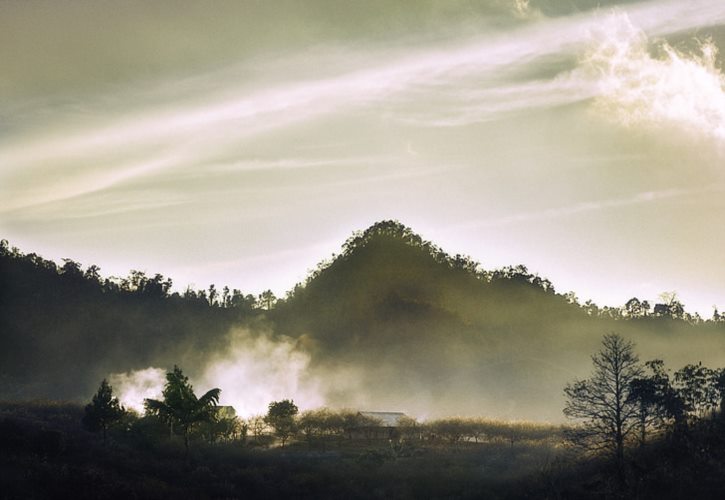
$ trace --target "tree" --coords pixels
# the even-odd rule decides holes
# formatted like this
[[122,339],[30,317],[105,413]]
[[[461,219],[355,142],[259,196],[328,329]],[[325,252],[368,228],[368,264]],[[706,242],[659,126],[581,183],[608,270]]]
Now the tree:
[[624,448],[627,440],[632,432],[637,429],[639,405],[637,399],[631,395],[633,381],[639,378],[642,373],[638,358],[634,351],[634,344],[613,333],[604,336],[601,350],[592,356],[595,371],[589,379],[577,381],[565,387],[564,392],[567,399],[563,412],[569,418],[580,420],[582,424],[570,433],[570,437],[575,443],[596,451],[607,451],[613,453],[618,466],[620,480],[623,480]]
[[436,435],[441,437],[448,441],[449,444],[455,444],[463,440],[467,434],[467,423],[463,420],[459,418],[446,418],[434,421],[431,425],[431,429]]
[[296,426],[295,417],[298,413],[298,408],[291,399],[269,403],[268,412],[264,419],[266,423],[274,429],[275,433],[282,443],[283,448],[288,438],[294,434],[296,430]]
[[684,305],[679,300],[675,291],[671,292],[664,292],[659,295],[659,297],[663,302],[655,305],[654,312],[656,316],[660,316],[669,317],[675,319],[682,319],[685,314]]
[[277,300],[275,294],[270,290],[266,290],[260,294],[258,302],[264,310],[268,310],[272,309]]
[[674,376],[676,385],[676,389],[684,405],[685,411],[695,418],[700,418],[716,408],[720,402],[719,394],[716,385],[712,382],[716,380],[714,372],[700,363],[696,364],[690,364],[677,371]]
[[650,303],[646,300],[645,300],[641,302],[641,308],[643,316],[647,317],[651,308],[651,307]]
[[652,380],[647,378],[637,378],[632,381],[630,388],[630,398],[639,406],[638,415],[640,434],[639,441],[641,447],[646,443],[646,436],[647,430],[656,414],[655,410],[657,402],[657,395],[655,386]]
[[599,308],[593,301],[589,300],[588,300],[583,305],[584,309],[587,314],[587,315],[595,317],[599,315]]
[[194,427],[203,422],[212,422],[216,416],[216,410],[221,390],[217,388],[211,389],[202,396],[197,398],[189,381],[178,366],[174,366],[173,371],[167,373],[166,377],[167,381],[162,394],[164,400],[146,399],[144,403],[147,414],[154,415],[158,417],[168,425],[172,433],[176,431],[183,435],[185,447],[185,451],[188,457],[189,443],[189,436]]
[[625,309],[628,317],[632,318],[636,318],[642,316],[642,304],[637,297],[632,297],[625,305]]
[[[321,438],[327,435],[333,434],[338,430],[339,426],[337,415],[325,408],[314,410],[310,410],[302,413],[298,420],[297,426],[307,441],[309,446],[311,447],[316,438]],[[323,450],[324,448],[324,440],[323,442]]]
[[85,406],[85,412],[82,423],[85,428],[93,432],[102,431],[104,444],[105,444],[109,427],[121,419],[126,414],[125,410],[120,404],[118,399],[113,396],[112,388],[108,383],[106,379],[103,379],[97,392],[93,397],[91,403]]
[[209,443],[215,443],[221,441],[232,441],[238,437],[244,439],[248,430],[246,423],[242,421],[237,417],[234,409],[230,406],[217,406],[212,418],[207,421],[200,422],[197,432],[206,438]]
[[677,419],[677,415],[672,414],[675,410],[670,399],[675,395],[662,360],[657,359],[645,363],[648,373],[634,379],[630,384],[630,392],[629,397],[638,407],[638,414],[639,438],[640,446],[644,446],[646,442],[647,430],[652,427],[660,427],[671,418]]
[[721,414],[725,414],[725,369],[718,369],[712,371],[711,380],[710,382],[714,390],[717,394],[719,398],[719,410]]
[[89,281],[95,283],[100,283],[101,281],[100,271],[100,267],[96,265],[89,265],[84,274],[84,278]]
[[264,433],[267,426],[264,416],[260,415],[254,415],[247,420],[247,424],[249,429],[254,437],[256,442],[260,442],[260,438]]

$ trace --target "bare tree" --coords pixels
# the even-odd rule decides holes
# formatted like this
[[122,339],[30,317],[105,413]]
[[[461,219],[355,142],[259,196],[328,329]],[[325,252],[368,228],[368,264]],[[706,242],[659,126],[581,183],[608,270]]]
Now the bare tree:
[[630,435],[637,430],[639,411],[637,400],[630,395],[633,381],[643,374],[632,342],[626,340],[617,334],[609,334],[604,336],[601,350],[592,356],[595,371],[589,379],[577,381],[566,386],[564,390],[567,400],[563,411],[567,417],[581,421],[581,425],[574,428],[569,436],[575,443],[595,451],[605,451],[613,453],[621,473],[624,460],[624,446]]

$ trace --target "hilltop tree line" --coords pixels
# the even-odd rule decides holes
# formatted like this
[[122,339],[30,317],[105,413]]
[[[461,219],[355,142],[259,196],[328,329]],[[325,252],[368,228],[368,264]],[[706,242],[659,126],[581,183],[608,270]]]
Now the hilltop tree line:
[[172,280],[159,274],[149,276],[139,271],[131,271],[126,278],[102,278],[98,265],[91,265],[84,269],[78,262],[65,258],[60,266],[33,253],[25,254],[2,241],[0,247],[0,397],[7,399],[50,397],[75,400],[93,390],[93,381],[109,374],[144,368],[154,364],[169,365],[178,359],[191,366],[200,366],[207,355],[225,347],[229,330],[240,323],[256,321],[276,300],[270,291],[257,297],[224,287],[220,292],[213,284],[206,290],[193,291],[190,287],[183,293],[172,291]]
[[[100,267],[94,264],[88,265],[84,271],[82,264],[69,258],[62,259],[63,264],[59,265],[34,253],[23,254],[18,248],[10,246],[8,240],[0,240],[0,263],[7,265],[9,261],[61,276],[67,284],[82,287],[95,287],[104,293],[128,295],[148,299],[171,299],[214,308],[235,309],[247,312],[258,310],[272,310],[280,299],[269,289],[255,296],[225,285],[220,289],[213,283],[206,289],[197,289],[187,286],[183,292],[172,291],[173,279],[158,273],[147,275],[145,271],[131,270],[126,277],[101,277]],[[287,299],[293,298],[335,263],[350,260],[358,249],[362,248],[378,237],[393,238],[413,248],[421,249],[437,263],[445,266],[453,272],[463,272],[485,283],[503,281],[530,285],[543,291],[556,295],[555,287],[550,280],[529,271],[525,265],[505,266],[499,269],[487,270],[469,256],[460,254],[450,255],[431,242],[423,239],[409,228],[396,221],[380,221],[364,231],[357,231],[342,245],[342,252],[320,262],[316,268],[309,272],[305,281],[296,285],[287,295]],[[689,314],[675,292],[664,292],[658,296],[660,302],[652,302],[633,297],[620,307],[600,306],[589,300],[580,304],[575,292],[557,294],[568,302],[584,310],[588,315],[619,319],[637,319],[650,317],[680,319],[692,322],[704,321],[698,313]],[[713,314],[709,321],[725,322],[725,316],[714,306]]]
[[[288,294],[288,298],[293,298],[297,295],[304,295],[306,289],[321,276],[333,269],[351,261],[360,250],[381,239],[394,240],[419,251],[453,273],[464,274],[486,284],[505,283],[503,284],[529,286],[560,298],[567,303],[580,309],[589,316],[617,319],[668,318],[696,323],[704,321],[698,313],[688,313],[675,292],[663,292],[658,296],[659,302],[652,302],[634,297],[621,306],[600,306],[589,300],[581,303],[574,292],[558,293],[550,280],[530,271],[525,265],[514,265],[492,270],[487,270],[470,256],[459,254],[449,255],[433,243],[424,239],[409,228],[395,220],[387,220],[376,223],[365,231],[357,231],[344,243],[340,254],[333,254],[331,258],[321,261],[315,269],[309,272],[305,281],[296,285]],[[718,308],[714,306],[713,316],[705,320],[716,322],[725,322],[725,314],[721,315]]]
[[[573,293],[558,293],[550,282],[519,265],[488,271],[467,256],[449,255],[396,221],[384,221],[354,235],[343,245],[341,253],[322,263],[282,299],[270,291],[255,296],[230,287],[211,285],[203,290],[176,291],[170,277],[133,270],[125,278],[103,277],[97,265],[85,266],[68,258],[59,265],[32,253],[26,254],[2,241],[0,251],[0,397],[8,399],[53,397],[78,401],[94,391],[96,381],[110,374],[180,363],[195,377],[211,357],[229,347],[229,331],[240,326],[265,335],[291,337],[310,347],[311,367],[331,360],[354,364],[365,372],[367,367],[387,363],[391,370],[378,370],[370,375],[393,373],[400,362],[393,354],[404,352],[411,384],[428,384],[439,398],[452,392],[435,381],[450,378],[462,368],[462,355],[478,367],[489,366],[475,361],[497,355],[489,346],[518,344],[522,349],[533,349],[556,365],[561,354],[543,339],[577,333],[577,339],[596,338],[601,331],[618,328],[629,335],[654,336],[697,333],[699,338],[720,338],[725,322],[718,312],[707,322],[687,313],[676,295],[670,294],[652,304],[634,298],[621,308],[599,307],[589,301],[581,305]],[[470,382],[478,384],[488,375],[511,379],[522,378],[521,372],[499,373],[475,374]],[[385,380],[365,380],[366,388],[383,387]],[[461,346],[457,351],[446,348],[451,345]]]
[[[183,292],[172,291],[173,283],[172,279],[156,272],[152,277],[143,271],[131,270],[127,277],[102,277],[99,266],[92,264],[83,269],[82,264],[69,258],[62,258],[62,265],[57,264],[34,253],[25,254],[16,247],[11,247],[7,240],[0,240],[0,257],[4,266],[16,265],[26,271],[38,271],[48,277],[58,276],[65,288],[81,293],[90,290],[97,290],[104,294],[114,294],[148,300],[169,300],[183,302],[192,305],[200,305],[215,308],[235,309],[247,312],[260,309],[272,309],[277,299],[270,289],[258,295],[245,294],[238,289],[231,289],[226,285],[219,290],[215,284],[210,284],[207,289],[197,289],[187,286]],[[23,278],[30,280],[39,273],[28,272]],[[43,279],[38,275],[38,282]],[[7,273],[11,269],[3,269]]]

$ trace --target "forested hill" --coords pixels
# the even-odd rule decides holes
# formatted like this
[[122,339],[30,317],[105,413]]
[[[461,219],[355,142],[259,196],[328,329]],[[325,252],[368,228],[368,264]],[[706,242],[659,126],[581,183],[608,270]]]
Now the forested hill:
[[556,293],[551,283],[520,266],[487,272],[471,259],[462,255],[449,256],[431,243],[423,240],[406,227],[391,221],[384,221],[373,226],[364,232],[356,234],[345,243],[341,254],[322,264],[311,274],[306,283],[298,285],[287,300],[278,304],[273,313],[279,330],[290,335],[309,333],[314,339],[333,351],[339,347],[364,346],[368,344],[397,343],[401,337],[411,337],[421,340],[442,336],[448,341],[456,332],[471,336],[484,324],[488,330],[510,329],[528,317],[536,316],[543,322],[554,319],[561,321],[586,317],[588,313]]
[[535,337],[553,341],[575,323],[579,325],[576,335],[595,334],[597,341],[603,329],[629,330],[636,336],[638,331],[672,332],[697,326],[704,329],[725,325],[719,316],[707,322],[686,312],[683,305],[672,295],[666,303],[649,304],[646,300],[632,299],[620,308],[600,307],[590,302],[579,304],[573,293],[557,293],[551,281],[529,272],[523,265],[488,271],[467,256],[450,256],[431,243],[423,240],[408,228],[394,221],[383,221],[352,237],[343,245],[342,253],[319,265],[306,282],[297,286],[285,301],[280,301],[271,314],[279,332],[294,336],[308,335],[322,349],[332,352],[340,350],[376,348],[386,344],[396,344],[405,339],[428,342],[462,340],[482,340],[495,333],[505,334],[509,341],[521,336],[527,342]]
[[111,373],[184,362],[194,365],[202,362],[206,354],[224,347],[226,334],[232,325],[254,317],[256,300],[239,292],[194,291],[189,289],[184,294],[170,293],[171,280],[159,275],[148,277],[142,272],[132,271],[127,278],[101,278],[98,266],[90,265],[84,271],[79,263],[66,258],[61,266],[34,254],[24,254],[3,242],[0,248],[0,399],[33,398],[73,399],[84,398],[95,389],[99,380]]
[[86,267],[67,259],[60,265],[4,245],[0,246],[0,398],[48,397],[86,399],[101,378],[112,372],[181,363],[192,373],[201,370],[210,355],[227,347],[229,329],[240,324],[272,336],[292,337],[312,359],[311,370],[336,380],[336,387],[326,389],[330,404],[402,408],[420,412],[435,402],[446,413],[478,413],[531,418],[560,416],[561,387],[575,375],[586,374],[590,356],[605,332],[616,331],[638,343],[644,358],[664,357],[676,366],[686,362],[707,361],[725,346],[725,322],[689,316],[675,297],[657,305],[634,299],[621,308],[600,308],[590,302],[579,305],[572,293],[559,294],[551,283],[520,266],[488,271],[467,257],[449,255],[396,221],[384,221],[350,237],[340,254],[323,263],[285,298],[277,301],[270,292],[257,297],[212,285],[208,290],[171,293],[171,281],[159,275],[151,277],[133,270],[126,278],[102,278],[96,265]]
[[[552,283],[520,266],[488,271],[466,256],[450,256],[397,222],[385,220],[354,236],[344,244],[341,254],[320,266],[270,313],[278,332],[300,338],[319,364],[333,368],[342,366],[357,377],[356,385],[342,379],[343,386],[359,386],[368,394],[363,403],[423,410],[431,402],[462,414],[488,413],[506,417],[560,418],[561,387],[574,376],[586,374],[590,357],[605,333],[615,331],[639,343],[643,358],[664,358],[676,365],[702,360],[718,366],[722,360],[712,359],[713,347],[725,348],[725,322],[701,319],[688,314],[676,297],[669,297],[666,303],[651,304],[635,298],[620,308],[601,307],[589,302],[580,305],[572,293],[557,293]],[[358,399],[340,394],[341,404],[354,404]]]

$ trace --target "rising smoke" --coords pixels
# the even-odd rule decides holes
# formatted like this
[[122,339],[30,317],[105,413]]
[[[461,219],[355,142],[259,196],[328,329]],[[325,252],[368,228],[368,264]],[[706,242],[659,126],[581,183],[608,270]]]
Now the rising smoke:
[[[198,395],[214,387],[222,388],[220,404],[233,406],[238,414],[245,417],[266,412],[268,404],[272,401],[290,398],[302,409],[319,407],[326,403],[326,387],[331,379],[310,367],[311,356],[298,341],[285,337],[275,336],[269,331],[253,331],[249,329],[237,328],[229,332],[228,347],[211,355],[201,367],[191,367],[199,376],[190,378]],[[165,381],[166,369],[150,367],[140,370],[110,375],[109,380],[123,405],[143,413],[143,398],[160,398]]]

